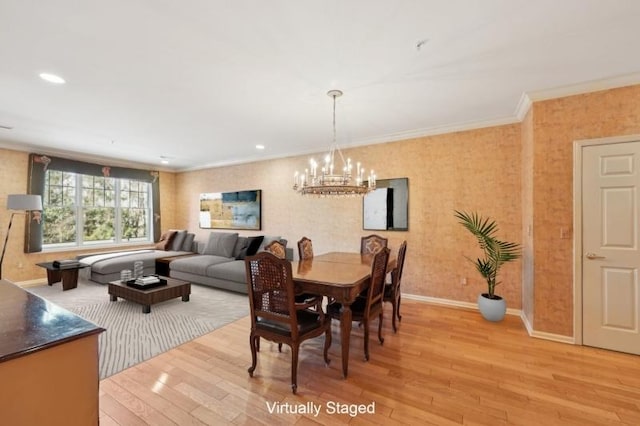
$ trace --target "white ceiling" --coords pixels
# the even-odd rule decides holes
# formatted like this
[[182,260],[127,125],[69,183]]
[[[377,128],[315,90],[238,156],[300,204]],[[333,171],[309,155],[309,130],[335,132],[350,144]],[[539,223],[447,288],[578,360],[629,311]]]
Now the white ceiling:
[[[346,94],[337,101],[337,134],[340,147],[393,140],[467,126],[516,121],[516,110],[523,94],[583,83],[640,75],[640,1],[636,0],[267,0],[84,0],[50,0],[44,1],[0,0],[0,125],[13,128],[0,130],[0,147],[60,155],[67,152],[162,168],[183,170],[327,150],[331,142],[332,103],[326,91],[340,88]],[[68,84],[57,86],[40,80],[38,73],[52,72],[65,78]],[[169,166],[160,166],[160,155],[170,158]],[[255,150],[256,143],[266,145],[264,152]]]

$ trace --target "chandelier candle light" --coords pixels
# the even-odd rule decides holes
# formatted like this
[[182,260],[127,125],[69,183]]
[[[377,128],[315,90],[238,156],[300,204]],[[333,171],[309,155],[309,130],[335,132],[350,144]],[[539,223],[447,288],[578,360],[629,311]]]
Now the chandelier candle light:
[[[326,94],[333,98],[333,142],[325,159],[324,165],[318,173],[318,163],[312,158],[308,167],[302,175],[295,171],[293,189],[303,195],[332,196],[351,196],[364,195],[376,188],[376,177],[373,170],[370,171],[366,185],[364,179],[365,171],[360,162],[356,163],[355,176],[352,162],[350,158],[345,161],[336,140],[335,108],[336,104],[336,98],[342,96],[343,92],[339,90],[331,90]],[[343,163],[342,174],[335,168],[335,155],[336,151]]]

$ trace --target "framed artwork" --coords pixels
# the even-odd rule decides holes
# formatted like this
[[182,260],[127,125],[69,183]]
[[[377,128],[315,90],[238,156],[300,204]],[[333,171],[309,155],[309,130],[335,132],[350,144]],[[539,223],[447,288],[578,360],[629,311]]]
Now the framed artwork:
[[393,179],[377,180],[375,190],[367,194],[363,199],[363,230],[408,231],[408,178],[397,178]]
[[261,230],[261,190],[248,190],[244,191],[217,193],[204,193],[200,194],[200,201],[199,224],[200,228],[211,229]]

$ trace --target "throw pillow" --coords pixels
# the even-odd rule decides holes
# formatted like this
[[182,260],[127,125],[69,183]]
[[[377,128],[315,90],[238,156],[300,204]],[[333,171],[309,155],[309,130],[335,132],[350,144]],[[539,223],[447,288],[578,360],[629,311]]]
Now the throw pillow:
[[187,233],[181,249],[181,251],[193,252],[193,243],[195,238],[195,234],[191,233]]
[[160,239],[155,245],[155,249],[164,251],[168,250],[172,241],[176,234],[176,230],[169,230],[167,231],[161,235]]
[[211,233],[203,254],[215,255],[225,257],[232,257],[234,248],[238,237],[238,233],[231,233],[211,232]]
[[238,257],[242,249],[243,249],[247,246],[248,242],[248,238],[243,236],[239,236],[235,245],[232,256],[236,258]]
[[187,234],[187,230],[176,230],[175,229],[176,233],[170,246],[170,250],[175,251],[180,251],[181,249]]
[[241,250],[239,254],[236,258],[238,260],[242,260],[249,256],[252,256],[256,254],[265,236],[256,236],[254,237],[248,237],[248,242],[246,246]]

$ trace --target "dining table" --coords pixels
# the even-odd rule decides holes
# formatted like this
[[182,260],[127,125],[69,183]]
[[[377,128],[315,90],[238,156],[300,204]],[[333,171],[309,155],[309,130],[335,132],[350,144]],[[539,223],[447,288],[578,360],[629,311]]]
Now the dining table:
[[[343,377],[347,379],[348,371],[350,336],[352,328],[352,312],[350,307],[358,295],[369,286],[373,255],[350,252],[328,252],[309,259],[292,262],[292,277],[297,293],[308,293],[325,296],[332,300],[341,303],[343,307],[340,316],[341,352]],[[395,267],[396,257],[390,256],[387,268],[389,272]]]

